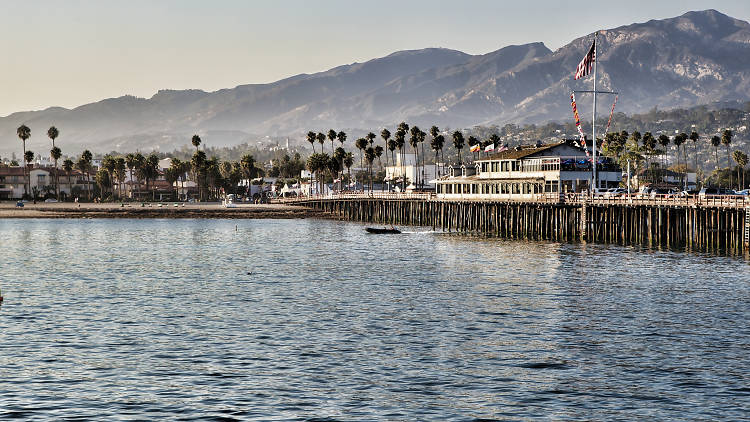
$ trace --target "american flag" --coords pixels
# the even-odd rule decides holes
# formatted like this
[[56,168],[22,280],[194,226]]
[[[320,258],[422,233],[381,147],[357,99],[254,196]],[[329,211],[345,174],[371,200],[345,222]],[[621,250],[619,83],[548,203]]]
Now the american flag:
[[574,78],[576,80],[582,78],[586,76],[590,73],[593,64],[596,59],[595,46],[595,40],[588,52],[582,60],[578,65]]

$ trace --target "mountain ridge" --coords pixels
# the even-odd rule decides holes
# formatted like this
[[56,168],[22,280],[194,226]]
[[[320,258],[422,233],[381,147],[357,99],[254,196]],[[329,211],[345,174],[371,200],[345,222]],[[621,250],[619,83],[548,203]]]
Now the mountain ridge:
[[[568,97],[573,89],[590,89],[590,79],[573,81],[573,72],[593,39],[587,34],[551,52],[542,42],[506,46],[486,54],[470,55],[456,50],[437,48],[399,51],[359,63],[344,64],[321,72],[295,75],[272,83],[239,85],[210,92],[199,90],[159,90],[148,99],[127,95],[86,104],[70,109],[54,106],[43,110],[18,112],[0,118],[0,137],[15,138],[15,129],[23,122],[32,128],[32,150],[50,125],[58,126],[65,149],[87,148],[99,151],[159,148],[165,150],[188,142],[192,133],[232,133],[238,143],[263,135],[302,137],[306,131],[332,128],[372,130],[405,121],[422,126],[467,127],[479,124],[534,123],[572,118]],[[620,91],[617,110],[632,113],[654,108],[676,108],[723,101],[750,100],[750,24],[713,10],[688,12],[678,17],[625,25],[599,31],[598,89]],[[0,152],[15,151],[16,144],[0,143]],[[580,99],[582,114],[589,113],[587,99]],[[236,141],[221,138],[209,142],[219,144]]]

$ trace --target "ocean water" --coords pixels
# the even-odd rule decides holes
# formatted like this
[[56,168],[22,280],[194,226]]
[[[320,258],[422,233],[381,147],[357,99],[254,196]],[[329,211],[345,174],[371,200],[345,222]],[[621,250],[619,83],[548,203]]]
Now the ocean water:
[[6,300],[0,308],[0,419],[279,420],[741,420],[750,417],[750,263],[740,258],[607,245],[543,243],[462,237],[413,228],[401,235],[367,235],[361,224],[320,220],[0,220],[0,287]]

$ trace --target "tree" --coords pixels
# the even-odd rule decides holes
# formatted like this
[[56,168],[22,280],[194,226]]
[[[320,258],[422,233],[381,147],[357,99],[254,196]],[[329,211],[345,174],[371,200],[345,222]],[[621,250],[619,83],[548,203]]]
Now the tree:
[[689,134],[689,139],[693,141],[694,151],[694,167],[697,173],[698,168],[697,161],[697,142],[699,139],[699,135],[696,131],[692,131],[690,135]]
[[748,164],[748,156],[743,152],[739,150],[735,150],[733,154],[734,161],[738,164],[738,185],[740,182],[740,169],[742,176],[742,184],[739,189],[745,189],[744,171],[744,167]]
[[382,146],[378,145],[377,144],[374,148],[375,155],[378,159],[379,165],[382,171],[383,166],[382,165],[381,157],[384,151],[384,149]]
[[[334,152],[333,157],[334,159],[338,161],[339,164],[338,167],[339,170],[341,173],[344,166],[343,162],[347,154],[343,147],[337,147]],[[339,191],[340,189],[341,191],[342,187],[341,179],[343,179],[343,173],[339,179]]]
[[[23,146],[23,156],[25,161],[26,153],[26,141],[30,136],[30,128],[23,124],[17,128],[17,136],[21,139]],[[27,165],[24,165],[23,171],[24,183],[24,197],[27,197],[29,192],[30,186],[30,180],[27,180]]]
[[419,183],[418,177],[419,159],[419,155],[417,147],[418,147],[420,140],[420,133],[421,131],[419,127],[415,125],[410,130],[410,134],[409,143],[413,150],[415,155],[415,178],[414,182],[415,186]]
[[128,153],[125,157],[125,162],[126,166],[129,171],[131,187],[131,198],[132,196],[132,185],[134,180],[133,177],[133,170],[135,169],[136,165],[136,161],[135,154],[131,153]]
[[373,188],[372,177],[372,165],[374,161],[376,154],[374,148],[370,146],[366,148],[365,153],[365,158],[368,164],[369,174],[369,189],[371,193]]
[[70,159],[65,159],[63,162],[62,167],[65,172],[66,172],[68,180],[69,192],[72,197],[72,187],[70,178],[74,165],[73,161]]
[[106,169],[102,168],[97,171],[95,175],[95,181],[100,189],[100,195],[103,200],[104,197],[104,192],[111,186],[111,182],[110,178],[109,173]]
[[115,163],[115,179],[118,185],[118,197],[122,200],[122,187],[124,183],[125,179],[126,164],[124,157],[117,157]]
[[51,139],[53,149],[55,146],[55,140],[59,135],[59,131],[55,126],[51,126],[48,130],[47,134],[50,139]]
[[[440,178],[441,174],[438,171],[438,154],[442,151],[444,144],[444,136],[438,132],[438,134],[433,136],[431,143],[431,147],[434,152],[435,150],[435,172],[436,178]],[[432,127],[435,128],[435,126]]]
[[[143,167],[143,175],[146,180],[147,188],[147,192],[149,189],[149,180],[153,182],[157,177],[159,173],[158,167],[159,161],[159,157],[154,153],[150,153],[146,158]],[[151,189],[152,195],[152,201],[155,200],[155,189],[152,185]]]
[[[33,162],[34,158],[35,155],[34,155],[33,151],[29,150],[24,152],[24,159],[26,166],[25,166],[27,170],[30,163]],[[31,190],[30,185],[30,173],[29,176],[29,190]],[[35,199],[36,198],[36,194],[34,194]]]
[[319,144],[320,142],[321,148],[321,153],[323,152],[323,148],[325,140],[326,140],[326,136],[324,133],[320,132],[315,136]]
[[725,129],[722,134],[721,139],[721,143],[726,147],[727,151],[727,158],[728,168],[730,171],[730,182],[729,187],[731,188],[733,185],[732,180],[732,176],[730,158],[730,149],[729,147],[732,141],[733,134],[731,130]]
[[[367,147],[367,140],[364,138],[359,138],[355,141],[355,145],[360,151],[360,170],[363,166],[364,152]],[[364,191],[364,187],[363,185],[363,189]]]
[[50,151],[50,155],[54,162],[54,175],[53,173],[55,188],[55,197],[59,199],[59,185],[58,168],[57,164],[62,155],[61,150],[59,147],[54,146]]
[[409,126],[406,122],[401,122],[397,127],[396,137],[397,145],[401,158],[401,164],[402,186],[402,191],[405,190],[407,180],[405,172],[405,154],[406,136],[409,131]]
[[332,151],[332,155],[334,151],[334,140],[338,139],[337,138],[337,132],[335,131],[336,130],[330,129],[327,134],[327,138],[331,141]]
[[[115,170],[116,162],[113,156],[109,155],[105,155],[102,161],[102,168],[108,172],[110,182],[108,186],[114,188],[114,174]],[[101,197],[104,198],[105,194],[105,190],[101,190]],[[113,194],[114,197],[114,191]]]
[[[718,156],[718,147],[721,143],[721,138],[718,136],[714,135],[710,140],[711,143],[715,150],[716,166],[716,170],[718,173],[718,167],[719,163]],[[718,175],[717,177],[717,182],[718,180]]]
[[191,142],[194,147],[196,147],[196,152],[197,152],[201,143],[202,142],[200,137],[196,134],[195,133],[192,137]]
[[90,173],[92,156],[91,151],[85,150],[81,155],[75,164],[75,166],[82,174],[87,184],[86,188],[87,192],[87,200],[91,200],[90,177]]
[[306,140],[310,143],[312,148],[314,154],[315,151],[316,133],[312,131],[309,131],[307,134]]
[[458,131],[454,131],[452,135],[453,141],[453,146],[457,149],[458,153],[457,157],[460,165],[462,164],[461,150],[463,149],[464,145],[464,138],[462,132]]
[[[381,131],[380,135],[384,142],[384,146],[387,150],[388,146],[388,143],[391,137],[391,132],[386,128],[385,128]],[[388,167],[388,154],[386,154],[386,167]]]
[[349,183],[351,183],[351,174],[350,169],[353,164],[353,156],[351,152],[347,152],[343,160],[343,165],[347,168],[348,174]]

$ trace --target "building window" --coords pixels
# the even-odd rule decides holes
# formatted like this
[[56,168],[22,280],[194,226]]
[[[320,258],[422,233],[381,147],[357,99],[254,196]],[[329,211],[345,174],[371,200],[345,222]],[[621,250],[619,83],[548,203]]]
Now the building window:
[[511,171],[520,171],[520,162],[515,160],[511,162],[512,168],[511,166]]

